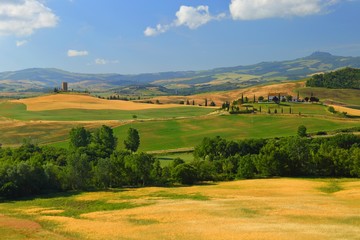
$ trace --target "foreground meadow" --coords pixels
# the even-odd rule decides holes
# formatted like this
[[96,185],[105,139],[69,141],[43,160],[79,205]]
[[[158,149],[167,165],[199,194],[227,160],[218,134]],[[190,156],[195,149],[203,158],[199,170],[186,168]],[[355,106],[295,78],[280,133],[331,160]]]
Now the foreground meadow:
[[147,239],[209,239],[213,240],[222,239],[360,239],[360,180],[308,179],[265,179],[228,182],[198,186],[166,188],[155,187],[143,188],[132,188],[103,192],[76,193],[56,196],[46,196],[25,200],[0,203],[0,235],[5,239]]

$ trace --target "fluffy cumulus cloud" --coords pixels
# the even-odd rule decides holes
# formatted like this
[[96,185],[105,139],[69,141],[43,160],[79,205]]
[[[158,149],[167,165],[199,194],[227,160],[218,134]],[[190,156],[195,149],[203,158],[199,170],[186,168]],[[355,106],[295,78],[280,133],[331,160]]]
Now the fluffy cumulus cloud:
[[186,26],[191,29],[195,29],[213,20],[218,20],[225,17],[225,14],[220,14],[216,16],[211,15],[209,11],[209,7],[207,6],[201,5],[197,7],[185,6],[181,6],[179,10],[176,13],[176,19],[172,23],[168,24],[158,24],[155,28],[151,27],[146,28],[144,32],[145,36],[155,36],[159,34],[163,33],[174,27]]
[[27,36],[33,34],[35,30],[43,28],[48,28],[56,26],[59,20],[57,16],[53,13],[51,9],[47,7],[42,3],[44,1],[34,0],[0,0],[0,35],[10,35]]
[[229,5],[231,15],[234,20],[255,20],[260,19],[281,17],[304,16],[318,14],[322,12],[330,5],[332,5],[339,1],[336,0],[232,0],[230,6]]
[[68,50],[67,54],[69,58],[70,57],[76,57],[87,56],[89,54],[88,51],[84,51],[72,50]]

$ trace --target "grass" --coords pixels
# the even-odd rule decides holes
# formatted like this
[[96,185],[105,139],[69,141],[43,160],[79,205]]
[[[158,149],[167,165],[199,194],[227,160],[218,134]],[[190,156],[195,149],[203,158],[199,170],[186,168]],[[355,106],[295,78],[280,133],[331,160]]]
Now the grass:
[[[342,128],[349,128],[359,126],[359,120],[336,118],[329,112],[325,106],[318,104],[297,104],[293,103],[276,105],[267,103],[253,105],[257,108],[262,108],[262,112],[257,114],[221,116],[217,115],[206,115],[214,110],[210,108],[191,107],[193,106],[167,109],[157,109],[133,111],[107,110],[79,110],[73,109],[42,111],[36,112],[26,111],[26,105],[6,102],[0,102],[0,112],[2,117],[18,120],[13,125],[5,123],[0,129],[3,133],[0,137],[0,142],[5,145],[12,145],[21,144],[24,138],[35,139],[35,143],[46,144],[52,143],[53,146],[66,148],[69,144],[66,140],[70,129],[79,125],[93,129],[103,124],[111,124],[106,122],[89,123],[93,121],[116,120],[111,126],[117,126],[114,131],[119,140],[119,149],[123,148],[123,143],[129,127],[137,128],[141,138],[140,151],[154,151],[183,148],[190,148],[196,146],[205,137],[219,136],[230,139],[257,138],[268,138],[295,135],[299,125],[306,125],[308,132],[331,131]],[[131,122],[133,115],[137,116],[136,121]],[[271,110],[272,114],[267,114],[267,109]],[[289,114],[290,106],[293,114]],[[275,108],[278,113],[274,114]],[[282,109],[284,114],[281,114]]]
[[179,158],[185,161],[186,162],[191,162],[194,158],[193,153],[191,152],[186,152],[184,153],[178,153],[160,154],[156,154],[155,156],[160,162],[162,167],[170,165],[173,161],[174,159]]
[[[180,240],[197,239],[225,240],[230,239],[296,239],[360,239],[360,179],[297,179],[281,178],[277,179],[247,180],[217,183],[219,184],[186,187],[166,188],[155,187],[123,189],[117,191],[93,192],[45,196],[38,198],[0,203],[0,218],[0,236],[5,239],[124,239],[176,239]],[[125,201],[133,207],[108,207]],[[52,209],[64,210],[64,213],[50,214]]]
[[199,193],[189,194],[182,194],[170,193],[167,191],[158,191],[160,192],[156,192],[149,195],[151,197],[162,198],[174,200],[187,200],[204,201],[209,200],[210,198]]
[[354,89],[333,89],[323,88],[308,87],[304,88],[301,88],[297,89],[299,92],[301,97],[310,97],[312,93],[322,101],[328,101],[338,103],[342,103],[347,105],[358,106],[360,105],[359,101],[360,91],[360,90]]
[[[132,123],[131,127],[138,129],[141,138],[140,151],[150,151],[191,147],[198,145],[204,137],[211,137],[220,136],[228,139],[261,138],[280,137],[296,135],[298,126],[306,125],[308,133],[322,131],[330,131],[341,128],[347,128],[359,126],[359,122],[342,119],[311,117],[302,117],[295,114],[291,116],[271,115],[242,115],[220,116],[210,116],[205,118],[172,120],[156,122],[142,122]],[[125,125],[114,129],[115,134],[119,140],[119,148],[123,148],[123,142],[125,138],[127,130],[130,126]]]
[[[114,128],[114,133],[118,138],[118,149],[124,149],[123,143],[127,134],[128,127],[136,128],[139,132],[141,141],[139,151],[157,151],[169,149],[190,148],[199,144],[204,137],[211,137],[220,136],[227,139],[236,140],[248,138],[266,138],[291,136],[296,135],[298,126],[305,125],[308,133],[315,133],[319,131],[331,131],[359,126],[359,120],[329,118],[314,116],[299,116],[298,114],[288,115],[241,115],[219,116],[210,116],[193,119],[179,119],[163,121],[154,121],[136,122]],[[68,147],[68,141],[51,144],[57,147]]]
[[340,184],[340,181],[336,180],[331,180],[327,182],[326,181],[326,185],[319,188],[319,190],[325,193],[331,194],[343,190],[343,189]]
[[130,201],[126,201],[111,203],[101,199],[95,200],[78,200],[76,195],[72,196],[68,194],[63,194],[66,196],[62,196],[61,194],[56,194],[52,195],[45,195],[45,196],[33,199],[18,201],[16,206],[21,210],[28,211],[35,214],[40,213],[46,215],[53,215],[70,217],[75,218],[79,218],[83,214],[100,211],[110,211],[128,209],[137,207],[144,206],[143,204],[137,204]]
[[164,109],[132,110],[134,111],[116,110],[98,110],[76,109],[53,110],[41,111],[26,111],[26,105],[22,104],[5,102],[6,103],[0,103],[0,110],[1,116],[12,119],[27,121],[31,121],[35,120],[42,121],[88,121],[111,120],[131,120],[135,114],[138,119],[168,118],[189,117],[205,115],[213,111],[214,110],[209,108],[191,107],[193,106]]

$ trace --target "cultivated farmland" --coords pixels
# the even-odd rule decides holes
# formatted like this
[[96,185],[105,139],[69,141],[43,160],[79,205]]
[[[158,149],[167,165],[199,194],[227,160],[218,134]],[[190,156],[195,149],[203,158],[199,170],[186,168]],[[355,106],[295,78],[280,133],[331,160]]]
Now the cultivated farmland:
[[115,189],[107,192],[69,193],[64,195],[40,196],[36,198],[0,204],[0,210],[4,215],[0,215],[0,235],[8,239],[145,239],[177,239],[181,240],[194,239],[226,240],[231,239],[357,239],[360,235],[360,180],[306,179],[268,179],[266,180],[248,180],[179,188],[162,188],[156,187],[137,189]]
[[[277,105],[269,103],[251,105],[259,110],[256,114],[240,115],[229,115],[214,108],[173,104],[155,104],[135,103],[127,101],[97,99],[90,96],[66,94],[58,94],[13,101],[4,101],[0,102],[1,130],[0,142],[6,146],[22,144],[23,139],[30,138],[36,143],[45,144],[51,143],[55,146],[68,147],[67,139],[69,130],[76,126],[84,126],[90,129],[96,128],[104,124],[113,127],[116,135],[119,139],[119,148],[123,148],[122,144],[128,127],[134,127],[139,130],[141,137],[140,151],[154,151],[183,148],[191,148],[198,144],[204,137],[221,136],[229,139],[260,138],[277,137],[295,135],[298,125],[306,125],[310,134],[319,131],[331,131],[359,126],[359,118],[342,118],[329,112],[326,106],[318,104],[302,104],[290,103]],[[297,87],[297,83],[291,86]]]

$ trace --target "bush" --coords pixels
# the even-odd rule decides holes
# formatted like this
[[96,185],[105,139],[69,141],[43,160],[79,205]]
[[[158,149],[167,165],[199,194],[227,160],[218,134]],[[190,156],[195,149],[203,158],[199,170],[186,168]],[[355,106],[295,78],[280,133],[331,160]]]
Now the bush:
[[175,180],[176,181],[182,184],[192,185],[197,179],[197,174],[196,169],[192,166],[188,164],[184,163],[185,164],[179,164],[178,167],[177,165],[173,171],[173,177]]
[[297,133],[299,137],[306,137],[307,135],[306,131],[307,131],[306,127],[303,125],[302,125],[298,127],[298,129]]
[[319,131],[315,134],[318,135],[320,136],[321,135],[327,135],[327,132],[325,131]]
[[329,108],[328,106],[328,111],[332,113],[336,113],[335,109],[333,108],[335,107],[330,106]]

